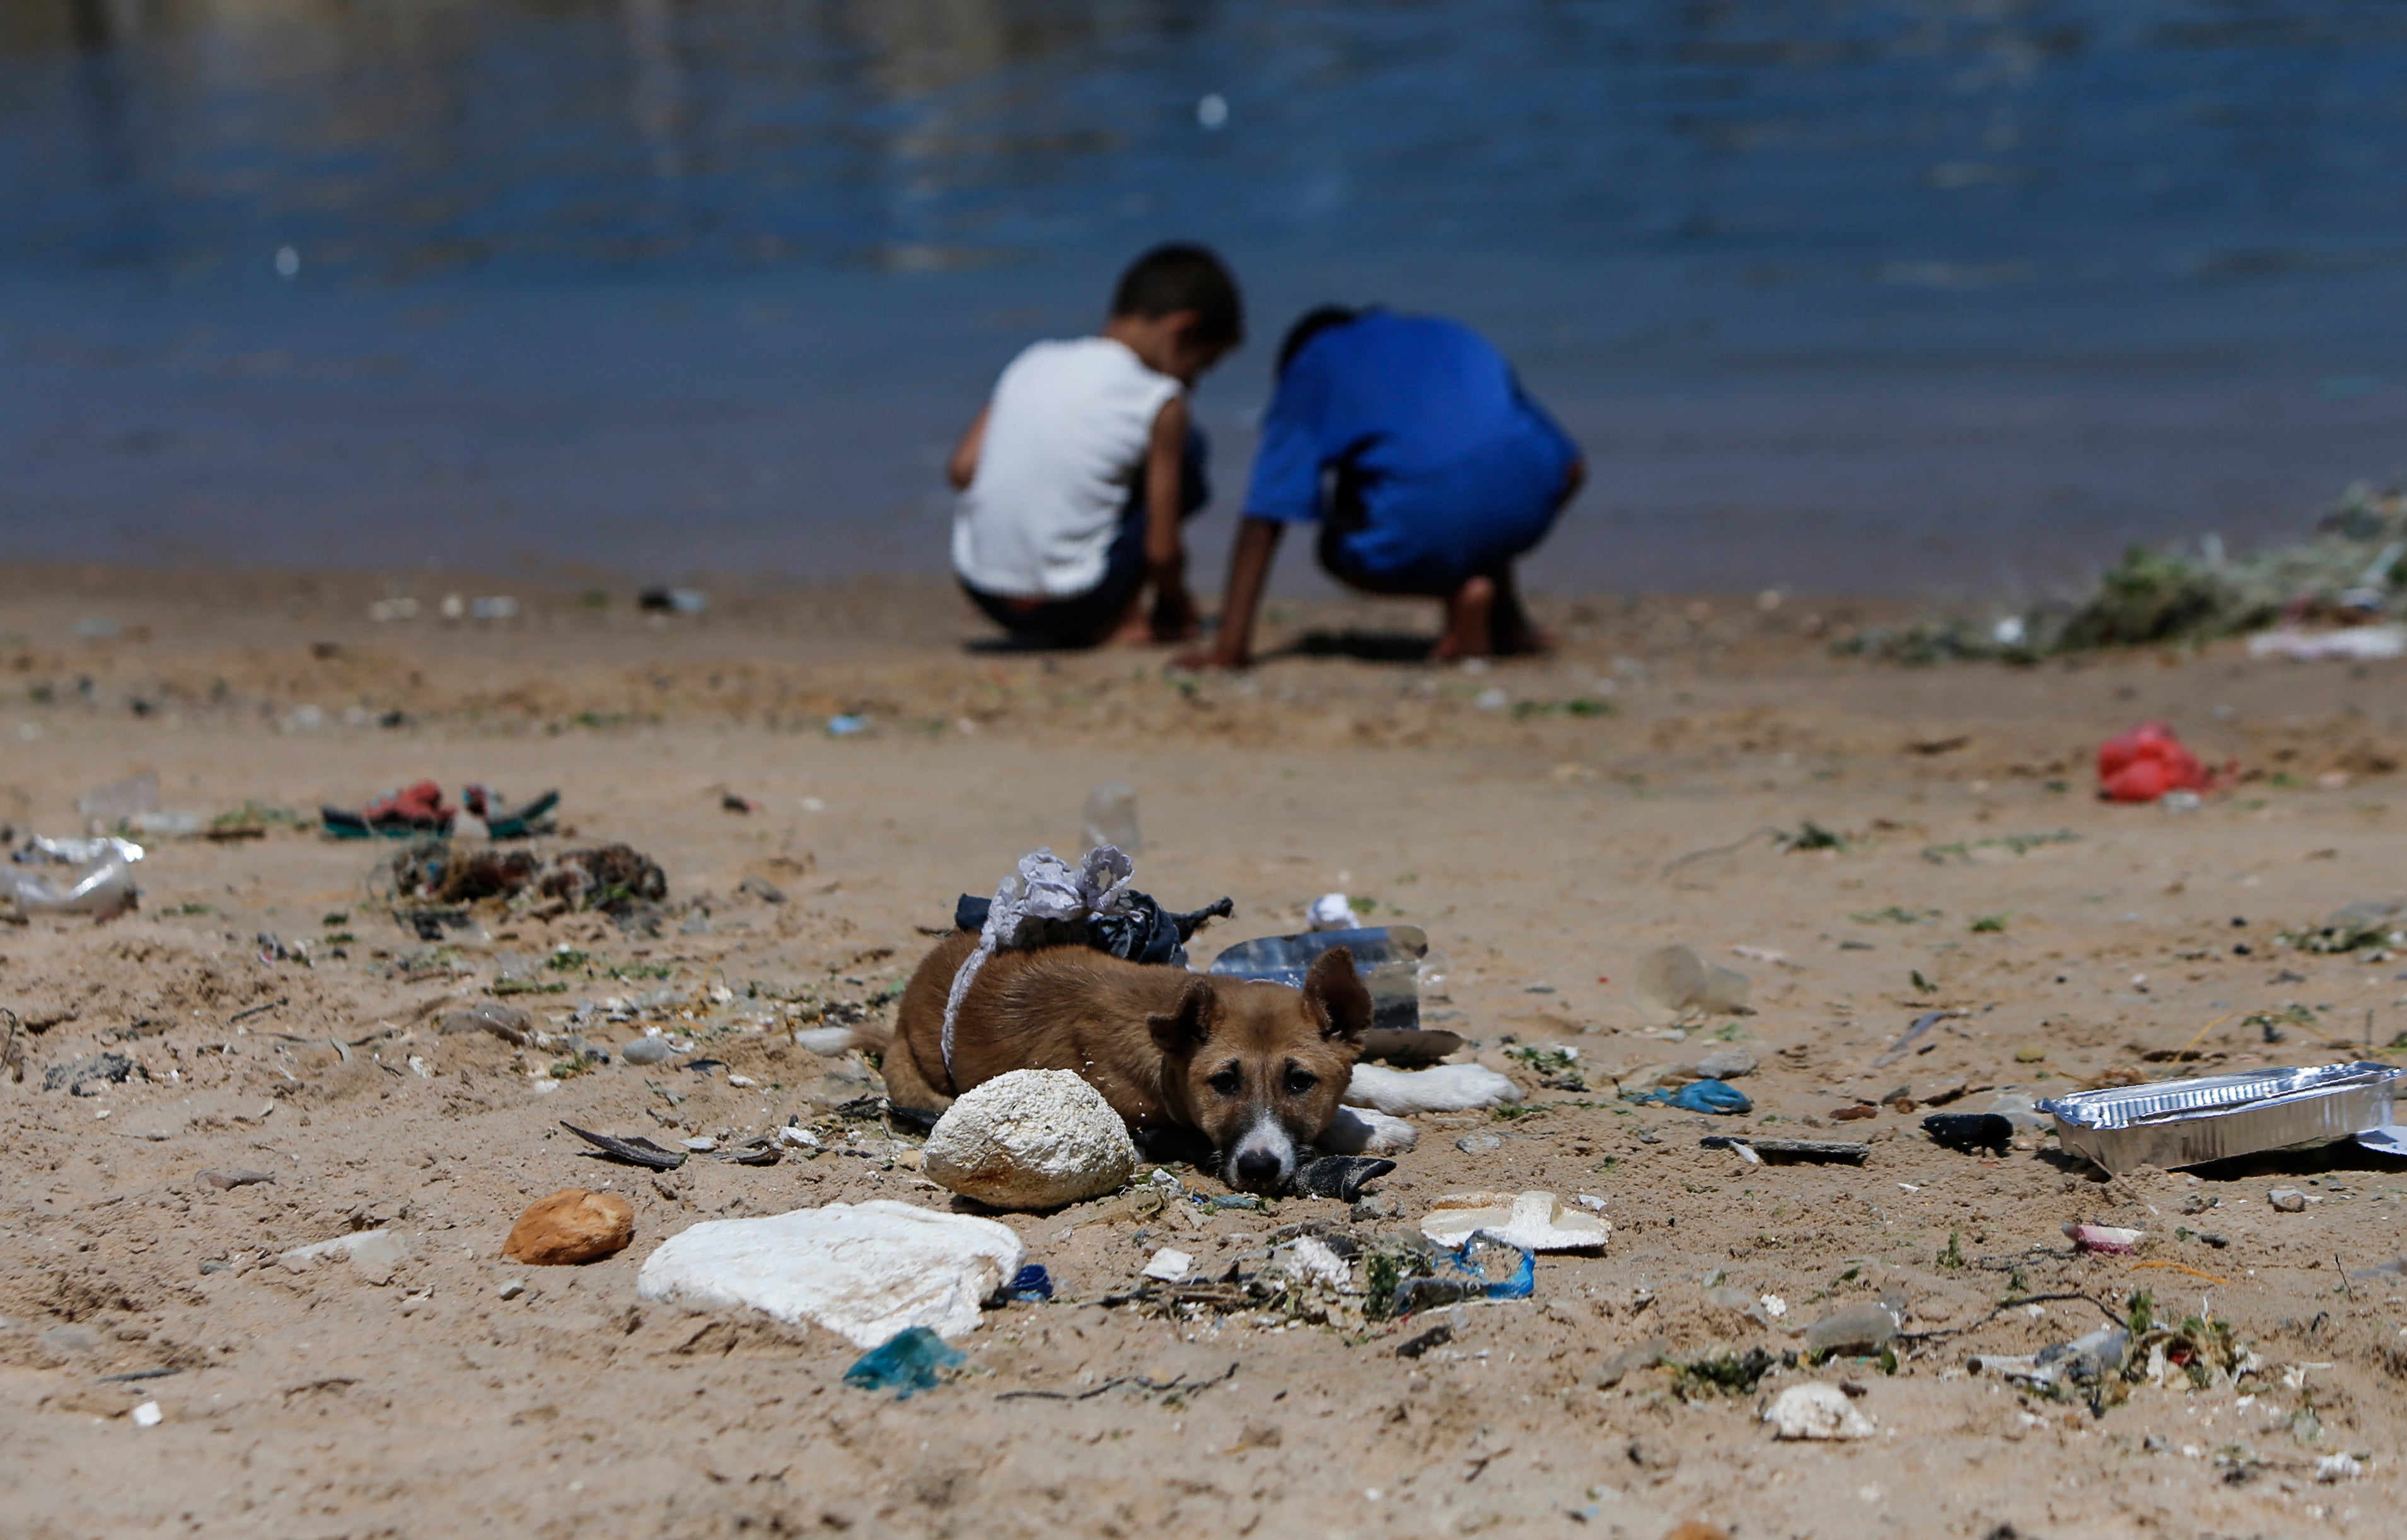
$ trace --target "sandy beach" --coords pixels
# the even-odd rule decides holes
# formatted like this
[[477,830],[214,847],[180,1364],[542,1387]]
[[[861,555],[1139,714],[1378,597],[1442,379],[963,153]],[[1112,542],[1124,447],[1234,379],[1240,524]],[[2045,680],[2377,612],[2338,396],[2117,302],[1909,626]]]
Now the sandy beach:
[[[2037,667],[1903,669],[1830,655],[1861,607],[1792,595],[1543,602],[1559,654],[1477,668],[1391,660],[1424,608],[1332,604],[1273,608],[1274,654],[1245,677],[1179,677],[1158,652],[997,654],[958,597],[930,584],[719,593],[703,616],[642,616],[628,594],[414,578],[415,618],[375,623],[379,578],[0,571],[0,817],[14,835],[78,834],[80,793],[150,769],[169,810],[314,813],[420,779],[562,793],[563,845],[623,841],[660,863],[669,892],[657,931],[488,903],[435,943],[397,922],[377,879],[393,850],[262,819],[262,838],[148,840],[136,912],[0,928],[0,1002],[21,1020],[22,1078],[0,1081],[0,1396],[12,1533],[25,1535],[1600,1534],[1651,1540],[1693,1519],[1737,1537],[2386,1534],[2399,1501],[2407,1301],[2397,1272],[2407,1171],[2354,1147],[2111,1179],[2028,1134],[2001,1158],[1937,1148],[1910,1110],[1833,1119],[1862,1101],[1969,1109],[2125,1077],[2376,1056],[2407,1028],[2401,963],[2379,952],[2311,956],[2274,940],[2351,901],[2400,897],[2403,665],[2252,663],[2236,644]],[[943,1386],[901,1402],[842,1382],[859,1350],[829,1333],[636,1300],[644,1259],[693,1222],[873,1198],[952,1206],[916,1169],[918,1137],[825,1106],[853,1070],[796,1045],[797,1028],[878,1012],[964,892],[987,893],[1027,850],[1075,848],[1090,785],[1138,788],[1141,885],[1175,907],[1235,899],[1194,952],[1295,929],[1322,892],[1424,930],[1445,963],[1422,1008],[1527,1091],[1511,1112],[1427,1116],[1370,1212],[1303,1198],[1255,1210],[1114,1198],[1004,1219],[1056,1281],[1057,1300],[990,1311]],[[1601,1255],[1540,1257],[1533,1296],[1392,1321],[1110,1305],[1163,1244],[1220,1267],[1309,1222],[1370,1240],[1455,1191],[1537,1190],[1600,1198],[1614,1233]],[[2251,1370],[2197,1389],[2179,1366],[2101,1411],[1967,1368],[2087,1334],[2146,1289],[2159,1316],[2226,1319]],[[563,1079],[548,1054],[434,1023],[529,978],[509,999],[553,1033],[587,1004],[638,1002],[587,1037],[608,1046],[659,1024],[705,1043],[717,1073],[611,1062]],[[2190,811],[2093,800],[2096,744],[2146,719],[2170,721],[2228,780]],[[634,1244],[582,1268],[506,1262],[502,1239],[527,1203],[567,1186],[622,1192],[635,1206]],[[831,1148],[760,1168],[699,1159],[661,1176],[586,1158],[562,1126],[734,1142],[799,1119]],[[1673,941],[1750,976],[1753,1013],[1665,1027],[1630,1001],[1638,959]],[[1754,1053],[1750,1115],[1707,1117],[1615,1095],[1730,1045]],[[1894,1359],[1782,1363],[1823,1315],[1887,1296],[1904,1310]],[[1759,1414],[1782,1389],[1848,1383],[1872,1437],[1777,1443]],[[1752,1163],[1700,1139],[1724,1134],[1870,1141],[1861,1167]],[[289,1249],[374,1228],[406,1240],[389,1276],[278,1262]],[[1650,1339],[1678,1363],[1761,1347],[1775,1363],[1744,1390],[1629,1361]],[[2133,1255],[2075,1254],[2061,1227],[2084,1221],[2144,1231]],[[1574,1048],[1584,1091],[1547,1085],[1513,1047]],[[508,620],[444,621],[450,590],[517,600]],[[50,1069],[112,1053],[129,1077],[45,1090]],[[1930,1010],[1929,1050],[1873,1062]],[[1409,1359],[1395,1348],[1443,1318],[1453,1340]],[[1810,820],[1837,848],[1783,848]],[[221,1189],[204,1170],[274,1177]]]

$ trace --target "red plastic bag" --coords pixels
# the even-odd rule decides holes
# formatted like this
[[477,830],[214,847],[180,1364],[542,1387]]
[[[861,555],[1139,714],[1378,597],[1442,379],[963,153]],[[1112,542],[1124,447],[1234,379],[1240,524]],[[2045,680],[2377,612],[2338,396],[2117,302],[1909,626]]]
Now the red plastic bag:
[[2180,790],[2201,791],[2208,788],[2210,777],[2204,767],[2164,723],[2149,722],[2107,740],[2098,751],[2101,794],[2110,800],[2123,802],[2154,802],[2169,791]]

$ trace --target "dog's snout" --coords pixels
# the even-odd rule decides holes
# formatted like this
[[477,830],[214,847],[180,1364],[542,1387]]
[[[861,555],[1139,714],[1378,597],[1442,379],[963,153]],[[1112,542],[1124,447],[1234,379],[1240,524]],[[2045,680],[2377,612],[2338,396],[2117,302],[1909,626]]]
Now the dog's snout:
[[1250,1188],[1267,1187],[1277,1182],[1282,1175],[1282,1162],[1276,1154],[1266,1150],[1254,1149],[1242,1152],[1236,1161],[1236,1171],[1241,1184]]

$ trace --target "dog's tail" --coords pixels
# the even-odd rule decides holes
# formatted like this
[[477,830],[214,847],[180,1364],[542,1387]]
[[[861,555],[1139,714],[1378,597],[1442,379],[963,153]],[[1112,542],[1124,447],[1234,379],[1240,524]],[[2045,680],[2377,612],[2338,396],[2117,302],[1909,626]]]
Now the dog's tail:
[[799,1031],[793,1034],[793,1041],[812,1053],[826,1057],[835,1057],[855,1049],[881,1056],[891,1048],[892,1028],[870,1023],[846,1026],[828,1026]]

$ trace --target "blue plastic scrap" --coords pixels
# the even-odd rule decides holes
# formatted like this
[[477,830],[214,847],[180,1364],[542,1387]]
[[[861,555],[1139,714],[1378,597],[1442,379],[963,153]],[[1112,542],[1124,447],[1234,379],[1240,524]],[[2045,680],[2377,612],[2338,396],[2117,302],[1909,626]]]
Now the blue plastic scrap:
[[880,1346],[865,1353],[845,1372],[845,1383],[871,1390],[896,1389],[896,1400],[906,1400],[918,1390],[934,1389],[940,1382],[939,1371],[964,1362],[964,1354],[947,1346],[934,1331],[926,1327],[910,1327]]
[[1430,1274],[1399,1280],[1389,1305],[1389,1314],[1400,1316],[1477,1298],[1507,1300],[1528,1298],[1534,1292],[1534,1253],[1488,1237],[1475,1234],[1459,1250],[1446,1254],[1438,1269]]
[[1745,1094],[1725,1082],[1717,1079],[1699,1079],[1681,1087],[1676,1092],[1658,1091],[1629,1098],[1641,1102],[1653,1102],[1688,1111],[1713,1114],[1735,1115],[1750,1112],[1754,1105]]
[[1050,1301],[1054,1296],[1054,1286],[1046,1268],[1040,1264],[1027,1264],[1014,1276],[1006,1289],[1007,1295],[1013,1302],[1034,1303]]

